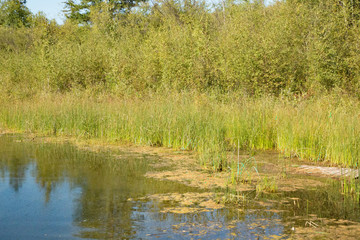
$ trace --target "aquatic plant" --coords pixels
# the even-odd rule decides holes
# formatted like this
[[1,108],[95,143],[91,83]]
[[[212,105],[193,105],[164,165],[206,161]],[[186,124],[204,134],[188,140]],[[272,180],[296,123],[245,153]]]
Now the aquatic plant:
[[278,188],[275,177],[269,178],[266,176],[265,176],[260,179],[261,180],[257,183],[256,187],[256,191],[257,193],[266,192],[272,193],[276,192]]
[[281,150],[285,155],[308,159],[314,161],[328,161],[329,163],[356,167],[360,156],[358,145],[360,133],[359,114],[359,102],[349,99],[338,99],[330,96],[303,102],[281,101],[275,98],[263,98],[257,99],[239,98],[223,102],[209,96],[185,93],[166,95],[142,99],[138,98],[116,99],[84,97],[75,97],[71,95],[55,95],[28,100],[21,100],[10,102],[3,101],[0,106],[0,123],[2,127],[48,135],[67,136],[84,139],[95,139],[106,142],[123,142],[144,145],[170,147],[176,149],[192,150],[197,154],[200,164],[211,168],[216,171],[232,169],[233,175],[233,180],[239,179],[246,164],[246,169],[251,169],[254,159],[239,161],[235,154],[234,158],[229,158],[229,152],[236,152],[240,149],[274,149]]
[[346,196],[351,198],[357,202],[359,202],[360,200],[360,184],[358,179],[350,178],[345,178],[341,180],[341,193]]

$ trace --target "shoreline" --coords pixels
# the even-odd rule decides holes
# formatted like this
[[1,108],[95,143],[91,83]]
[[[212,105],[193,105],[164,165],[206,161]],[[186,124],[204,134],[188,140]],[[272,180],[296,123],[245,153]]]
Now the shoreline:
[[[281,153],[274,150],[258,150],[253,158],[255,163],[254,168],[249,170],[244,176],[233,177],[231,170],[218,172],[200,165],[193,151],[178,150],[170,148],[150,146],[143,146],[126,143],[114,143],[93,139],[86,140],[74,137],[54,136],[49,136],[45,134],[29,133],[5,129],[0,129],[0,135],[18,134],[24,137],[23,141],[31,141],[39,143],[46,143],[57,144],[69,143],[83,150],[95,152],[110,151],[115,158],[118,156],[114,153],[117,151],[156,156],[160,159],[154,165],[155,171],[146,173],[145,177],[161,180],[175,181],[190,186],[209,190],[230,188],[236,191],[256,191],[258,186],[262,184],[263,179],[269,179],[276,185],[276,189],[266,189],[270,186],[265,186],[264,192],[283,192],[304,189],[309,186],[319,186],[324,184],[323,179],[331,178],[338,180],[349,178],[349,175],[333,174],[337,169],[339,173],[344,169],[327,166],[323,163],[317,165],[310,161],[286,158]],[[245,161],[252,156],[243,152],[240,161]],[[326,172],[330,168],[332,172]],[[170,170],[162,170],[165,168]]]

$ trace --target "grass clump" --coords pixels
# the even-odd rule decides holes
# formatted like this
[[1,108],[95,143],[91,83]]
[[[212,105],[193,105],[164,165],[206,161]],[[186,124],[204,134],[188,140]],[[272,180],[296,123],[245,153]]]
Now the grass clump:
[[259,193],[263,192],[274,193],[277,191],[278,187],[276,181],[276,179],[274,177],[269,179],[269,178],[265,176],[266,177],[261,178],[261,180],[257,183],[256,188],[256,192]]

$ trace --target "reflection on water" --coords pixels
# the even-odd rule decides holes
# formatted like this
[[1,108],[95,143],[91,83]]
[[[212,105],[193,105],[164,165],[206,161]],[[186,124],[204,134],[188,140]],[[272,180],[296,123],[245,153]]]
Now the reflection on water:
[[[119,153],[121,157],[112,157],[110,153],[96,153],[80,150],[69,144],[44,144],[21,141],[20,136],[0,136],[0,239],[120,239],[195,239],[204,238],[209,239],[226,238],[261,239],[268,237],[286,238],[291,236],[293,227],[304,224],[304,218],[295,218],[313,213],[323,217],[334,216],[338,218],[359,219],[358,207],[347,203],[345,207],[341,205],[346,203],[343,197],[339,194],[332,195],[325,191],[318,193],[308,191],[252,197],[255,193],[248,193],[249,197],[255,200],[240,208],[226,208],[182,214],[161,211],[170,206],[176,206],[177,202],[159,201],[145,197],[154,194],[200,192],[196,189],[177,183],[144,178],[144,174],[150,169],[150,163],[157,160],[147,155]],[[325,199],[320,208],[318,197]]]

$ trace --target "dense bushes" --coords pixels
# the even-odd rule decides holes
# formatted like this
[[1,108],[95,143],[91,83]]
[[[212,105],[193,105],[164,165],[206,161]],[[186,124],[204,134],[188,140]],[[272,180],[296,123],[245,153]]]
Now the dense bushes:
[[312,93],[339,88],[349,93],[359,96],[360,41],[358,23],[358,10],[356,5],[348,5],[352,2],[330,0],[308,1],[280,1],[268,6],[257,2],[253,3],[241,2],[237,4],[229,2],[220,7],[210,7],[201,2],[181,1],[171,1],[159,2],[153,5],[144,4],[126,15],[118,15],[115,19],[105,12],[91,14],[92,25],[78,25],[69,21],[60,26],[48,21],[41,16],[32,17],[31,27],[12,28],[0,25],[0,91],[4,94],[23,96],[33,95],[42,92],[66,92],[76,89],[103,92],[119,95],[169,90],[195,89],[200,92],[209,91],[223,92],[236,91],[249,95],[270,94],[287,94]]

